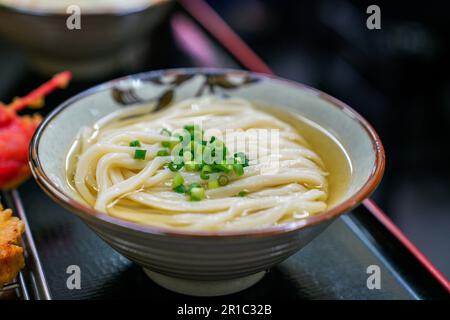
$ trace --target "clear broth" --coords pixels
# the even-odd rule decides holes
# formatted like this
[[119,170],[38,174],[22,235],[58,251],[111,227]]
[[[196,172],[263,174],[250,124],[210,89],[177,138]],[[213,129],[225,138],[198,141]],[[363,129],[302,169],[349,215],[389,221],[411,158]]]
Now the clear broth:
[[327,204],[329,208],[340,203],[345,197],[351,181],[352,167],[350,159],[342,145],[335,137],[322,127],[316,123],[296,113],[289,111],[282,107],[266,106],[259,104],[257,106],[266,112],[271,114],[294,127],[305,139],[313,151],[319,155],[325,165],[325,169],[328,174],[327,178],[328,182],[328,195]]

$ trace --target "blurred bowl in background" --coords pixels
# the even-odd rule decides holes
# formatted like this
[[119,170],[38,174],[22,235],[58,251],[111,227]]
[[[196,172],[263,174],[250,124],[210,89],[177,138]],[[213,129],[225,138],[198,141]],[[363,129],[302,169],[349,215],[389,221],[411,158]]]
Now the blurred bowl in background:
[[[128,70],[139,67],[148,51],[150,43],[146,35],[167,17],[174,1],[164,0],[132,0],[128,1],[108,0],[93,1],[85,0],[66,0],[54,1],[36,0],[32,1],[16,0],[0,0],[0,36],[19,46],[28,54],[33,68],[45,75],[53,74],[62,70],[71,70],[76,78],[83,79],[95,78],[105,76],[119,69]],[[73,5],[80,7],[80,29],[70,30],[67,26],[67,21],[72,13],[66,13],[67,8]]]

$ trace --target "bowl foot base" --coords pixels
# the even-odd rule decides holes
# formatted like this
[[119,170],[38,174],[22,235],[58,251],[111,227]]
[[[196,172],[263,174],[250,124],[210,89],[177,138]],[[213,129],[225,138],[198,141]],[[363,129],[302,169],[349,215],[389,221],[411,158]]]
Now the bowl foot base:
[[159,285],[169,290],[179,293],[194,296],[218,296],[230,294],[238,292],[248,288],[262,279],[266,272],[265,270],[251,275],[235,279],[209,281],[193,280],[177,278],[164,275],[149,270],[144,268],[144,271],[150,279]]

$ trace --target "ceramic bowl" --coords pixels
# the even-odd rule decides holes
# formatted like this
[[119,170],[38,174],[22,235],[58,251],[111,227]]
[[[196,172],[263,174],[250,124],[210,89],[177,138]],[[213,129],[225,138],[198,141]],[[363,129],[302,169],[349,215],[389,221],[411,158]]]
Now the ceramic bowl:
[[[380,181],[384,168],[384,151],[378,136],[366,120],[345,104],[324,93],[297,83],[275,77],[238,70],[210,69],[174,69],[137,74],[105,83],[83,92],[63,103],[46,118],[36,132],[30,147],[30,163],[34,176],[41,187],[55,200],[75,213],[104,240],[120,253],[140,265],[153,280],[163,286],[177,292],[193,295],[206,296],[227,294],[247,288],[259,280],[268,269],[281,262],[306,245],[326,228],[336,218],[356,206],[372,192]],[[117,110],[151,102],[163,104],[197,95],[212,89],[215,93],[241,97],[274,106],[282,106],[317,123],[333,135],[342,145],[351,161],[352,171],[349,186],[341,201],[323,213],[303,220],[269,227],[245,231],[180,231],[141,225],[117,219],[96,211],[80,202],[66,181],[65,162],[67,153],[81,126],[90,126],[99,119]]]
[[[156,27],[169,14],[173,1],[162,0],[104,1],[75,0],[71,1],[34,1],[0,0],[0,35],[15,44],[26,52],[34,69],[45,75],[51,75],[64,70],[70,70],[77,79],[88,79],[100,77],[110,74],[118,70],[130,70],[131,66],[135,67],[141,63],[148,54],[149,44],[148,33]],[[80,24],[80,29],[69,29],[66,24],[70,16],[65,10],[71,5],[76,5],[81,9]]]

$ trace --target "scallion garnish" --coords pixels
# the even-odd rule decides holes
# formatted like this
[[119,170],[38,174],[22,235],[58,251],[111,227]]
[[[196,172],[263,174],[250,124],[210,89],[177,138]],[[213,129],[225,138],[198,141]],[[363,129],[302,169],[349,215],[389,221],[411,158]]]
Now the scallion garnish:
[[244,191],[240,191],[238,194],[239,197],[245,197],[248,193]]
[[218,180],[210,180],[212,181],[208,181],[208,189],[212,189],[219,188],[220,186]]
[[147,150],[141,149],[137,149],[135,150],[134,159],[142,160],[145,160],[146,156]]
[[168,129],[164,128],[163,128],[160,133],[162,135],[170,137],[172,134]]
[[186,162],[184,163],[191,161],[193,157],[192,152],[188,151],[187,151],[183,153],[183,160]]
[[174,188],[173,187],[173,191],[174,191],[178,193],[184,194],[186,190],[184,185],[180,185],[178,186]]
[[209,179],[209,175],[208,174],[212,172],[213,172],[213,168],[212,167],[208,165],[204,165],[202,168],[200,175],[200,178],[204,180],[208,180]]
[[202,187],[199,183],[195,182],[194,182],[192,183],[191,183],[186,191],[187,194],[190,194],[192,189],[196,188],[200,188]]
[[178,173],[174,176],[174,177],[172,181],[172,188],[174,189],[184,184],[184,179],[182,175]]
[[194,172],[198,170],[198,164],[196,164],[196,163],[192,161],[187,161],[189,162],[185,162],[185,170],[190,172]]
[[180,170],[183,166],[184,165],[183,163],[177,164],[173,163],[175,162],[171,162],[168,164],[168,168],[172,171],[175,172]]
[[236,175],[241,176],[245,173],[244,172],[243,165],[239,163],[235,163],[233,166],[233,169],[236,174]]
[[203,198],[204,200],[205,195],[204,191],[205,191],[203,187],[196,187],[190,189],[190,200],[193,201],[201,201]]

